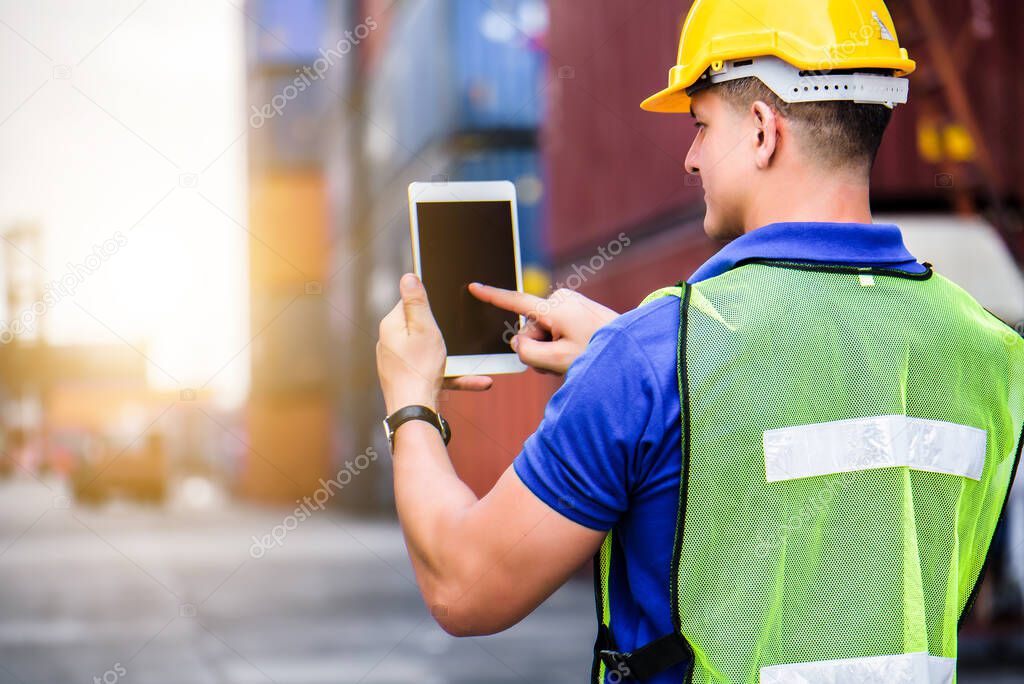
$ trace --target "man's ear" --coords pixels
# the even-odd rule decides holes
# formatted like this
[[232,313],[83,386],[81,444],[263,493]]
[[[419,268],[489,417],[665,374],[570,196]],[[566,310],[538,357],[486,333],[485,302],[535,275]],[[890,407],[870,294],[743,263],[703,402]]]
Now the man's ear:
[[755,163],[758,169],[765,169],[769,168],[781,142],[781,121],[775,110],[766,103],[759,100],[751,104],[751,113],[754,119],[756,139],[755,154]]

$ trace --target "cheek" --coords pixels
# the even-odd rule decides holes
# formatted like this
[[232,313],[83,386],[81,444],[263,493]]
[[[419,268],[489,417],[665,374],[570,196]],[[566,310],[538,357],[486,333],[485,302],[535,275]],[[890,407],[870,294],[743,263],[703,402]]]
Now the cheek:
[[730,147],[729,140],[723,138],[722,131],[716,131],[715,135],[708,136],[704,144],[705,163],[710,168],[719,169],[729,164],[730,160]]
[[731,136],[727,131],[720,129],[709,135],[707,133],[703,142],[703,162],[707,168],[720,174],[723,167],[729,165],[730,161],[730,150],[733,146],[735,141],[731,140]]
[[728,178],[735,182],[739,182],[746,174],[746,166],[743,156],[743,150],[736,135],[727,135],[719,137],[712,141],[707,141],[705,148],[705,163],[715,176]]

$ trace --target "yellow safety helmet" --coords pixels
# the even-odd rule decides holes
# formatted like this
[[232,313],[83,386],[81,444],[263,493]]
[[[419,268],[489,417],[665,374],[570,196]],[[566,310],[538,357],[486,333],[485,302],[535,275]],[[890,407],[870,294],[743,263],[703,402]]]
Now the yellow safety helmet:
[[[891,107],[907,101],[908,80],[898,77],[913,73],[916,64],[899,44],[891,17],[883,0],[696,0],[688,13],[681,32],[677,63],[669,72],[669,86],[641,102],[642,109],[657,112],[689,112],[691,94],[707,85],[750,76],[758,77],[785,102],[840,100],[882,104]],[[853,73],[858,69],[892,71],[891,76],[874,73]]]

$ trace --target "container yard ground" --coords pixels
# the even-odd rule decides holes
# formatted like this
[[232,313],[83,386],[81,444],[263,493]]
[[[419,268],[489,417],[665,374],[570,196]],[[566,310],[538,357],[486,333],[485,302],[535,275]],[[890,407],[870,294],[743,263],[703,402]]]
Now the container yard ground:
[[[417,592],[398,527],[390,521],[358,521],[329,512],[315,512],[254,559],[253,543],[284,522],[288,511],[243,507],[197,488],[174,494],[165,509],[118,501],[95,509],[74,507],[59,482],[20,476],[0,486],[0,684],[44,684],[97,681],[154,684],[222,682],[232,684],[397,683],[415,681],[431,683],[579,683],[586,679],[594,622],[590,581],[571,581],[519,626],[494,637],[455,639],[443,633],[428,616]],[[961,684],[1008,684],[1021,681],[1019,675],[962,671]]]
[[522,624],[498,636],[460,640],[447,635],[429,618],[415,585],[398,526],[390,521],[366,522],[317,511],[254,559],[250,553],[255,541],[283,523],[289,511],[216,503],[197,509],[177,494],[165,509],[118,501],[93,509],[75,507],[60,484],[46,479],[44,484],[23,476],[0,485],[0,684],[45,684],[99,681],[139,684],[265,683],[296,684],[390,683],[567,682],[585,680],[594,622],[590,582],[571,582]]

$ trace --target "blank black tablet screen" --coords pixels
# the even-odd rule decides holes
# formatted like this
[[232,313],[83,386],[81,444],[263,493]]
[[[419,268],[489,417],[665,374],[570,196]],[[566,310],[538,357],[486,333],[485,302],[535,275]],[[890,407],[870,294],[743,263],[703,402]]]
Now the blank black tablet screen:
[[507,343],[516,328],[518,316],[477,300],[468,292],[467,285],[473,281],[508,289],[516,290],[516,278],[511,201],[468,201],[464,202],[419,202],[416,206],[419,234],[419,247],[422,278],[427,291],[433,313],[441,330],[449,356],[512,353]]

